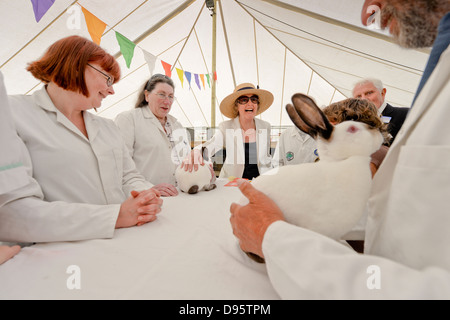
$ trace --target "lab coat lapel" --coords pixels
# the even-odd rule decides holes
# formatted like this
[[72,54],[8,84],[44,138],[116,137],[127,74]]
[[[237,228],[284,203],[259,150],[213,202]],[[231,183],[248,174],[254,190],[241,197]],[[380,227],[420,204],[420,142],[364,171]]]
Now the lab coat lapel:
[[82,113],[84,114],[83,115],[85,124],[89,139],[92,143],[96,137],[99,131],[99,127],[97,123],[97,120],[94,115],[86,111]]
[[141,107],[144,118],[149,119],[160,131],[164,136],[166,136],[165,132],[160,122],[151,111],[148,106],[146,107]]
[[56,108],[48,94],[44,86],[42,89],[34,93],[33,96],[36,104],[46,111],[52,112],[56,114],[56,121],[68,129],[82,138],[86,140],[86,138],[74,124],[62,113]]

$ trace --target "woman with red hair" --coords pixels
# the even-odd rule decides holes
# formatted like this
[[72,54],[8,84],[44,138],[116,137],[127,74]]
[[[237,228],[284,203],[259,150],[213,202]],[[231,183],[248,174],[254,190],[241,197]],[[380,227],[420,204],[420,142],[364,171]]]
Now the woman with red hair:
[[[29,216],[15,215],[3,208],[0,217],[0,235],[11,240],[33,242],[48,241],[77,240],[91,238],[111,237],[115,228],[138,225],[155,220],[162,203],[159,192],[138,172],[117,128],[112,120],[102,118],[86,111],[100,107],[103,99],[114,93],[113,84],[120,80],[120,68],[114,58],[93,42],[78,36],[70,36],[54,43],[39,60],[30,63],[27,69],[38,79],[45,83],[44,87],[29,96],[10,96],[10,103],[17,132],[26,147],[28,153],[25,158],[30,158],[33,176],[42,190],[42,199],[55,205],[65,202],[71,205],[60,207],[61,211],[71,212],[63,226],[59,215],[48,213],[48,205],[39,204],[33,211],[31,206]],[[15,212],[27,209],[18,203]],[[3,228],[3,219],[8,219],[9,228]],[[39,222],[28,226],[29,220]]]

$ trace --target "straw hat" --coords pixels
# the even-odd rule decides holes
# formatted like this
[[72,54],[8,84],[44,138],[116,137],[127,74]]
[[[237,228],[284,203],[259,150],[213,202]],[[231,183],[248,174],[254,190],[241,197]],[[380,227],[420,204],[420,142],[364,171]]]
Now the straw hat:
[[257,114],[259,114],[263,112],[270,107],[274,99],[273,94],[268,91],[257,88],[251,83],[244,83],[239,85],[235,88],[233,93],[224,98],[220,104],[220,110],[222,114],[229,118],[234,118],[237,116],[235,108],[235,101],[240,97],[244,95],[257,95],[259,98],[259,104]]

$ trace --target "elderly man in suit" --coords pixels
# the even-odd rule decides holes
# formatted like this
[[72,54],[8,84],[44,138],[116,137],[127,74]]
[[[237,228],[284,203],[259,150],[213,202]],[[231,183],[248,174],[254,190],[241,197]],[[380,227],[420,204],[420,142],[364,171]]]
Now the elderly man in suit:
[[385,102],[386,90],[380,80],[376,79],[363,79],[355,84],[353,90],[353,98],[366,99],[374,103],[378,110],[384,122],[388,124],[388,130],[392,137],[390,142],[392,143],[403,124],[410,108],[403,108],[395,107]]

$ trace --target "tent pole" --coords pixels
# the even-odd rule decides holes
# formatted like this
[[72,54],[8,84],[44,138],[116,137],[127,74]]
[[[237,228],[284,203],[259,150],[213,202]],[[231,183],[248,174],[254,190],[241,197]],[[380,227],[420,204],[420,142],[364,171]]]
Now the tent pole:
[[214,7],[211,12],[212,14],[212,80],[211,103],[211,128],[215,128],[216,124],[215,123],[216,116],[215,111],[216,89],[216,82],[215,78],[216,66],[216,35],[217,13],[216,15],[217,1],[219,0],[214,0]]

